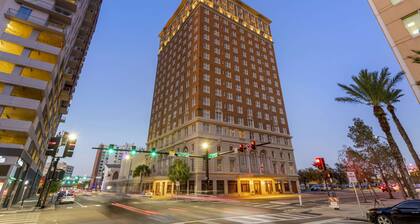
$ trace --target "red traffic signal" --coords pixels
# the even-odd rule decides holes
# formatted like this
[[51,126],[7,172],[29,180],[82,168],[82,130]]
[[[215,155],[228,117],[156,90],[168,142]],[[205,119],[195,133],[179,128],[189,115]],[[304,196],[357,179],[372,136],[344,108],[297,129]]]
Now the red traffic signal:
[[251,141],[249,145],[248,144],[248,148],[251,150],[249,151],[256,150],[256,141],[254,140],[252,141]]
[[48,149],[52,149],[56,150],[59,146],[61,138],[59,137],[51,137],[49,141],[48,142]]
[[240,144],[238,150],[240,152],[244,152],[245,150],[245,146],[242,144]]
[[320,157],[316,157],[313,166],[317,167],[320,170],[325,170],[326,168],[325,162],[324,158]]

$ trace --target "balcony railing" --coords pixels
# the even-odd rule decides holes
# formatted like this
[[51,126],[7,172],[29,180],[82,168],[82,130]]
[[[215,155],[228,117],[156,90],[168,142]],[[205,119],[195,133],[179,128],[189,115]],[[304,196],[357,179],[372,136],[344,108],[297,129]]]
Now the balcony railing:
[[57,12],[65,16],[69,16],[72,14],[71,11],[62,7],[58,6],[51,2],[43,0],[23,0],[23,1],[40,6],[45,8],[49,10]]
[[24,15],[18,12],[18,10],[11,8],[10,7],[6,13],[6,16],[10,16],[16,18],[21,21],[26,21],[33,24],[33,25],[37,25],[48,29],[52,31],[57,31],[55,32],[63,33],[64,32],[64,28],[56,24],[48,22],[48,21],[49,20],[26,14]]

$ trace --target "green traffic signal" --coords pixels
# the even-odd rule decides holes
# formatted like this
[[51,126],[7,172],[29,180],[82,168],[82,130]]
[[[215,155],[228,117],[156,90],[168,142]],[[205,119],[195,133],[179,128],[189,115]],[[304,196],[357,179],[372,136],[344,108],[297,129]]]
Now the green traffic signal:
[[156,157],[158,153],[157,154],[156,148],[152,148],[150,154],[152,158]]
[[115,145],[113,144],[111,144],[109,145],[107,150],[109,154],[112,154],[116,152],[115,149]]
[[132,146],[131,149],[130,153],[131,155],[135,155],[137,152],[136,146]]

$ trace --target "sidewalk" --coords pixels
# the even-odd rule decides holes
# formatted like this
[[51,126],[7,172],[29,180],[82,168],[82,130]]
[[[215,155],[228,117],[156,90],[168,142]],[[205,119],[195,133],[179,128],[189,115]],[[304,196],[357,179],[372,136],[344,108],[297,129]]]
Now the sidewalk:
[[[21,202],[19,202],[13,205],[9,208],[8,209],[2,208],[0,208],[0,214],[13,214],[18,213],[33,212],[39,210],[36,206],[38,199],[37,197],[31,197],[33,198],[26,199],[24,202],[23,206],[21,206]],[[47,201],[45,210],[46,209],[48,209],[50,207],[54,208],[56,206],[53,204],[49,203],[49,201]]]
[[[304,208],[291,209],[287,211],[299,213],[303,212],[308,213],[315,213],[324,216],[338,217],[346,219],[355,220],[360,220],[367,221],[366,216],[367,209],[374,208],[373,201],[368,201],[368,203],[361,203],[360,207],[355,203],[345,203],[339,204],[340,208],[339,210],[335,210],[331,208],[326,204],[316,207],[311,208],[307,208],[303,207]],[[376,207],[388,207],[397,204],[405,199],[387,199],[382,201],[383,205],[379,205]]]

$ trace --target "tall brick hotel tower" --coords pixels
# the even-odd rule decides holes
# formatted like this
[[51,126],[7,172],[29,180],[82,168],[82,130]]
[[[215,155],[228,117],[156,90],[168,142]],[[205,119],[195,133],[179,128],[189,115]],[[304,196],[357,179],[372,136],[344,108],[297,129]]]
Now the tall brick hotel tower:
[[[148,148],[155,148],[162,151],[174,150],[199,155],[204,153],[202,143],[208,143],[210,153],[229,151],[254,140],[258,143],[272,142],[255,150],[223,155],[210,161],[210,183],[209,188],[215,194],[231,194],[242,195],[287,193],[298,191],[298,181],[294,156],[281,88],[270,27],[270,20],[240,0],[183,0],[160,34],[160,47],[148,138]],[[167,177],[168,167],[173,163],[174,157],[161,156],[147,160],[152,169],[152,173],[149,185],[157,195],[172,194],[174,187]],[[181,183],[181,191],[188,193],[200,192],[207,188],[203,158],[183,158],[189,165],[192,175],[188,183]]]

